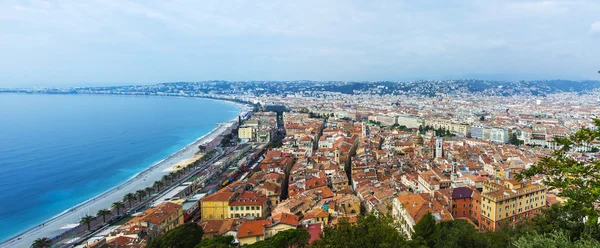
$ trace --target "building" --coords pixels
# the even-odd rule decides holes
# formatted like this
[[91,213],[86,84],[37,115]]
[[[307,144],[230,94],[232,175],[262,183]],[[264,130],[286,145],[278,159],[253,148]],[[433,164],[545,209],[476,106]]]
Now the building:
[[443,142],[442,138],[438,137],[437,139],[436,137],[436,145],[435,154],[435,158],[442,158],[443,156]]
[[223,189],[213,194],[206,196],[201,199],[201,215],[203,220],[223,220],[229,218],[229,203],[235,195],[231,190]]
[[249,221],[244,223],[240,225],[239,231],[237,234],[237,238],[239,242],[242,246],[256,243],[272,237],[279,232],[292,229],[296,229],[299,223],[299,217],[288,213],[281,213],[276,215],[272,218],[268,220],[261,220]]
[[451,207],[450,211],[455,219],[466,219],[470,220],[478,226],[480,222],[481,202],[481,194],[476,190],[466,187],[459,187],[452,189],[451,197]]
[[508,143],[509,137],[508,131],[506,128],[498,127],[494,127],[490,129],[489,141],[490,141],[498,143]]
[[424,123],[425,126],[429,126],[435,129],[442,128],[448,130],[453,134],[468,137],[471,133],[471,125],[464,123],[455,122],[450,120],[440,119],[432,119],[428,120],[425,120]]
[[486,127],[482,125],[478,124],[471,126],[471,137],[475,139],[483,140],[483,131]]
[[481,209],[481,218],[480,227],[486,230],[495,230],[507,226],[513,226],[518,222],[526,218],[532,217],[535,214],[540,213],[542,209],[546,206],[546,199],[547,187],[543,185],[526,182],[521,182],[514,180],[504,180],[502,184],[491,181],[486,181],[483,186]]
[[254,140],[255,136],[255,134],[254,130],[256,129],[255,127],[247,126],[245,127],[240,127],[238,130],[238,137],[243,141],[249,141]]
[[148,209],[134,217],[123,225],[122,227],[128,227],[137,226],[146,228],[149,235],[153,237],[164,233],[184,223],[183,206],[172,202],[165,202]]
[[414,225],[424,217],[427,213],[431,213],[437,221],[454,220],[451,214],[447,209],[441,198],[438,198],[427,193],[422,193],[420,194],[409,194],[401,195],[393,199],[392,215],[398,222],[400,231],[402,231],[407,237],[411,237],[412,233],[414,233]]
[[241,218],[245,217],[254,218],[262,218],[266,217],[267,213],[267,197],[258,194],[253,192],[245,191],[238,195],[229,202],[229,218]]
[[397,117],[397,124],[400,126],[404,126],[408,128],[419,128],[419,126],[421,126],[423,122],[422,121],[419,117],[408,115],[401,115]]

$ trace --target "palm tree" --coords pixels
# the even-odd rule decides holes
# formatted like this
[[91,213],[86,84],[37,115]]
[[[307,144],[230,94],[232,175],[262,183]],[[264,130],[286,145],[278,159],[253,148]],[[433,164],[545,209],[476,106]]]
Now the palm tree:
[[117,210],[117,215],[120,215],[120,209],[125,207],[124,203],[123,203],[119,201],[118,202],[114,202],[111,206],[115,209]]
[[104,224],[105,222],[106,224],[105,216],[111,214],[111,211],[107,209],[101,209],[97,212],[97,216],[102,216]]
[[153,186],[157,189],[155,190],[158,191],[163,185],[164,187],[164,185],[163,181],[159,180],[160,181],[155,181]]
[[174,182],[175,178],[176,180],[175,176],[176,178],[176,173],[175,172],[171,172],[170,171],[169,176],[171,179],[171,183]]
[[123,199],[124,201],[128,201],[129,205],[129,209],[130,207],[131,209],[132,205],[131,201],[136,199],[135,195],[132,193],[126,193],[128,194],[124,195]]
[[163,180],[161,181],[165,183],[170,180],[170,175],[164,175],[161,180]]
[[152,187],[146,187],[145,190],[147,195],[149,196],[154,192],[154,188]]
[[141,202],[144,196],[146,196],[146,191],[144,190],[137,190],[135,194],[138,197],[138,201]]
[[52,246],[52,242],[49,238],[43,237],[44,238],[39,238],[35,240],[34,241],[31,246],[31,248],[49,248]]
[[87,224],[87,228],[89,232],[91,229],[91,222],[93,221],[93,217],[88,215],[87,215],[83,217],[82,217],[80,221],[80,224]]

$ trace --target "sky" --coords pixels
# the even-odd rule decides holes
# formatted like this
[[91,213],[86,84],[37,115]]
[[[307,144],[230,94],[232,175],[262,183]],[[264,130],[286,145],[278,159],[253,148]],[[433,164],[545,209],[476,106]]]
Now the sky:
[[304,0],[300,1],[270,0],[259,1],[227,0],[204,1],[128,0],[1,0],[0,5],[0,87],[90,86],[95,85],[150,84],[163,82],[215,80],[281,80],[404,81],[422,79],[459,79],[464,78],[506,80],[560,79],[600,79],[600,0],[521,1],[507,0],[370,1]]

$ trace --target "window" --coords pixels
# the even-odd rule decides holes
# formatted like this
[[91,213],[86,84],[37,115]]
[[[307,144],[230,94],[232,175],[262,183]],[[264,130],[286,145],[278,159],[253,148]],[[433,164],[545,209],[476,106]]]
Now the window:
[[250,207],[248,206],[246,206],[246,210],[250,210]]
[[255,207],[253,206],[251,206],[251,210],[255,210]]
[[230,207],[230,210],[233,211],[235,209],[232,207]]

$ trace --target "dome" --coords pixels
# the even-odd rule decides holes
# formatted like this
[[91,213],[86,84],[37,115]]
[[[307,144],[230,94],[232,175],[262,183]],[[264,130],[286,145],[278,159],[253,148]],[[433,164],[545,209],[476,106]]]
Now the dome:
[[413,142],[414,145],[422,145],[424,144],[424,140],[422,136],[418,134],[416,135],[418,136],[414,137]]

